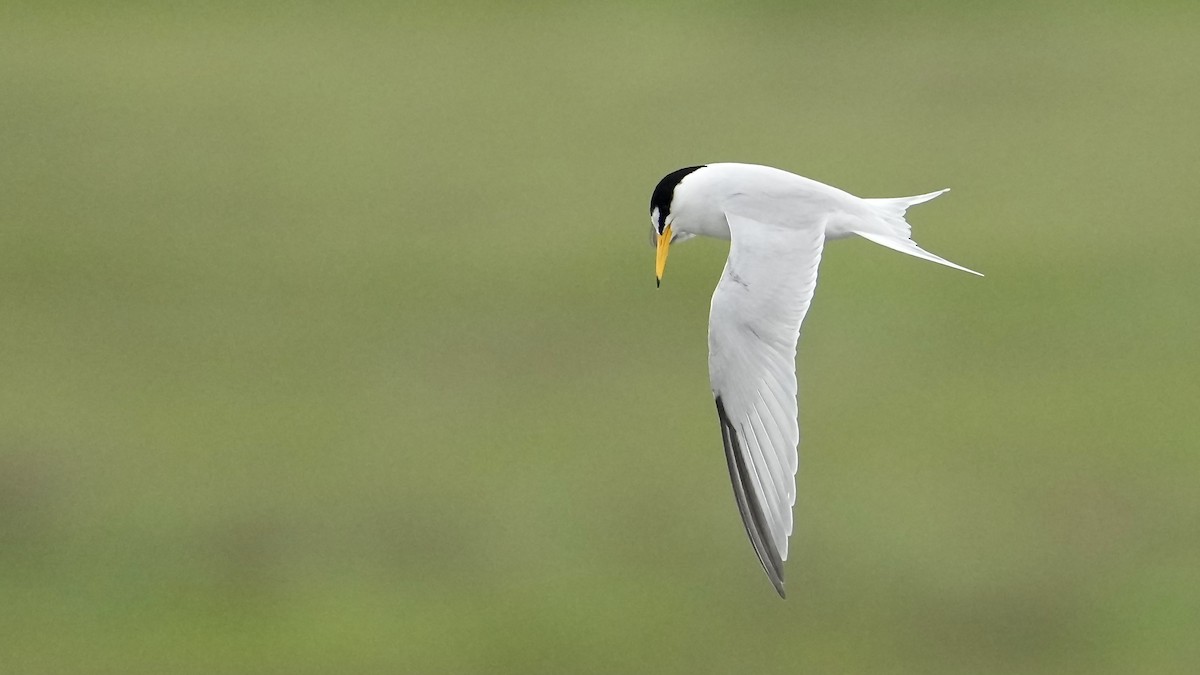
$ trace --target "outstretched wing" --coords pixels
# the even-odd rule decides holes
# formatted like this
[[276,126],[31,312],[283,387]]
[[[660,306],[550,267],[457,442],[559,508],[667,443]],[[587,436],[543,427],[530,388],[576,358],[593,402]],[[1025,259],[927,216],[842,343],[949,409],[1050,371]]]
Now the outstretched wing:
[[795,354],[800,328],[813,296],[824,240],[824,226],[788,227],[726,214],[731,234],[731,246],[725,269],[712,298],[709,327],[709,368],[733,490],[746,530],[762,565],[779,594],[784,597],[782,562],[787,558],[788,538],[792,532],[799,435],[796,396]]

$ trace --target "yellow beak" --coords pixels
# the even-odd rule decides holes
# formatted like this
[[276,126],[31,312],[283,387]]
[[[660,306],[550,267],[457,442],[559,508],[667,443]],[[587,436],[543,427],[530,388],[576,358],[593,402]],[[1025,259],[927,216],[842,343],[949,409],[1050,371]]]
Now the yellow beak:
[[663,275],[672,237],[671,225],[667,225],[657,240],[656,267],[656,287],[661,285],[661,279]]

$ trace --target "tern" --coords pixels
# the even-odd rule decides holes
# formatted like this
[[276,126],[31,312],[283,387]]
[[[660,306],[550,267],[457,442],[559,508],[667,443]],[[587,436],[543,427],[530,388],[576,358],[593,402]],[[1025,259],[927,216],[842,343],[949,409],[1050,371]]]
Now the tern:
[[650,196],[651,240],[656,246],[656,284],[660,284],[671,244],[700,235],[731,241],[727,261],[711,300],[708,337],[710,378],[731,482],[741,518],[760,563],[780,597],[785,597],[783,568],[793,527],[799,435],[795,357],[800,328],[813,297],[825,241],[857,235],[891,249],[977,275],[981,274],[922,249],[912,240],[905,214],[909,207],[932,200],[948,190],[901,198],[860,198],[834,187],[780,169],[741,163],[716,163],[679,169],[663,177]]

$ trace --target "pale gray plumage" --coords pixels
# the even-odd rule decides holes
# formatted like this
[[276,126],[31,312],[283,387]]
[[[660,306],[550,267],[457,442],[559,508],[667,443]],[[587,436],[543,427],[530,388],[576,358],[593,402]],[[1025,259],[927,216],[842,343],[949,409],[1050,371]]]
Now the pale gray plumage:
[[777,169],[748,164],[713,164],[677,170],[660,181],[651,198],[652,237],[658,246],[656,277],[661,279],[670,243],[701,235],[730,240],[729,256],[711,302],[709,326],[709,372],[731,479],[739,512],[760,562],[780,596],[784,596],[783,564],[788,554],[788,539],[792,532],[799,435],[797,415],[795,357],[800,328],[812,300],[825,241],[856,234],[887,247],[974,274],[979,274],[921,249],[910,237],[911,230],[903,215],[908,207],[937,197],[945,190],[907,198],[861,199],[836,188]]

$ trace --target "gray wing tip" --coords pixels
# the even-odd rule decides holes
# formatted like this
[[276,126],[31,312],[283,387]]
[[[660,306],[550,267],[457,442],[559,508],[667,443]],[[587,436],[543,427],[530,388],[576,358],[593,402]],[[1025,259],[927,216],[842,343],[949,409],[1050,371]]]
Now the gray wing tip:
[[773,543],[761,504],[753,488],[741,449],[737,432],[727,415],[721,397],[717,395],[715,400],[722,431],[722,438],[735,497],[743,523],[760,563],[780,598],[786,598],[784,586],[782,560]]

